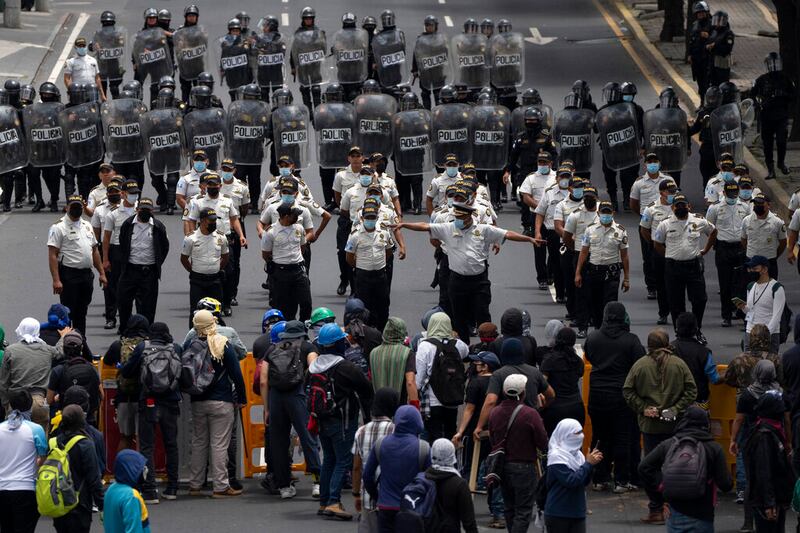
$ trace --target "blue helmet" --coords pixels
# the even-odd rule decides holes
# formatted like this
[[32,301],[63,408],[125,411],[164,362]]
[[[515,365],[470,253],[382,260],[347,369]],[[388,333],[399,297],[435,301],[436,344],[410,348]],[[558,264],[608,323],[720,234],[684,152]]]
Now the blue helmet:
[[277,309],[270,309],[263,314],[262,321],[262,333],[265,333],[269,324],[276,321],[285,319],[281,311]]
[[277,344],[281,340],[279,336],[286,328],[287,321],[280,321],[273,325],[270,331],[270,339],[273,344]]
[[320,346],[331,346],[335,344],[340,340],[346,338],[346,334],[338,324],[334,323],[330,323],[324,325],[320,330],[317,342]]

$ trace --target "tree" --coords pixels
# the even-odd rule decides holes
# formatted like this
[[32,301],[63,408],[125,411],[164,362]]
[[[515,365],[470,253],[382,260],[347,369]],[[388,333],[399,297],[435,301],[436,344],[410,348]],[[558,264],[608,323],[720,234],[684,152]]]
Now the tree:
[[[786,73],[794,82],[796,87],[800,88],[800,0],[772,0],[776,8],[778,22],[779,50],[783,64],[783,68]],[[800,89],[796,94],[794,108],[792,112],[793,125],[789,140],[794,141],[800,141]]]

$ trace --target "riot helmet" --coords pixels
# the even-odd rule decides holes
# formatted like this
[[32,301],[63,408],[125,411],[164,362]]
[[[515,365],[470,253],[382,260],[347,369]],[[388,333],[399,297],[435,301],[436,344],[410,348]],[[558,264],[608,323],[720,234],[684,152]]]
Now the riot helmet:
[[211,107],[211,91],[206,85],[197,85],[190,90],[190,104],[197,109],[207,109]]
[[429,26],[433,26],[433,31],[429,33],[437,33],[438,29],[439,22],[437,17],[432,15],[425,16],[424,23],[426,33]]
[[19,81],[13,79],[9,79],[5,81],[4,86],[9,95],[13,97],[18,95],[20,91],[20,85]]
[[[143,91],[142,86],[140,82],[136,80],[132,80],[125,83],[122,88],[125,90],[129,90],[133,93],[135,98],[141,100],[143,96]],[[173,82],[173,88],[174,86],[174,80]]]
[[199,74],[197,78],[197,84],[205,86],[209,88],[213,92],[215,81],[212,73],[205,71]]
[[368,32],[373,33],[377,26],[377,22],[375,18],[371,16],[365,16],[362,22],[362,28]]
[[713,109],[720,105],[721,97],[721,93],[719,87],[715,86],[710,86],[706,91],[704,100],[706,108]]
[[184,17],[186,17],[190,15],[194,15],[199,16],[199,8],[196,4],[192,4],[190,5],[185,7],[184,12]]
[[544,120],[544,116],[541,110],[535,107],[528,107],[525,111],[523,116],[525,128],[528,130],[534,130],[537,134],[540,129],[541,131],[542,124]]
[[478,33],[479,28],[476,20],[472,18],[468,18],[464,23],[464,33],[467,34],[474,33]]
[[71,82],[67,88],[68,100],[71,105],[77,105],[83,103],[83,88],[82,84],[75,82]]
[[282,87],[274,92],[272,96],[272,102],[274,107],[278,108],[286,106],[291,105],[293,101],[293,97],[291,92],[287,87]]
[[765,58],[764,63],[768,72],[776,72],[782,70],[782,61],[780,55],[776,52],[772,51]]
[[261,91],[258,85],[254,83],[251,83],[244,86],[242,90],[242,96],[244,100],[259,100],[261,95]]
[[660,107],[665,109],[678,107],[678,97],[675,91],[671,86],[668,86],[663,89],[659,95],[659,103]]
[[578,109],[582,108],[583,101],[581,95],[575,92],[571,92],[564,97],[564,108],[567,109],[573,108]]
[[99,90],[97,86],[94,82],[84,83],[84,91],[86,95],[85,102],[98,102],[100,99],[100,95]]
[[116,16],[112,11],[106,10],[101,13],[100,20],[102,26],[113,26],[116,22]]
[[541,97],[537,89],[533,88],[528,88],[521,94],[521,99],[522,105],[541,105],[542,101]]
[[276,16],[271,15],[267,15],[262,23],[262,30],[265,25],[268,32],[274,32],[278,31],[279,27],[279,22]]
[[728,26],[728,16],[727,12],[721,10],[714,13],[711,23],[712,27],[724,27]]
[[476,100],[479,105],[489,105],[496,104],[497,100],[496,93],[492,87],[482,87],[477,96]]
[[35,99],[36,95],[36,91],[33,85],[29,84],[25,84],[21,86],[19,98],[21,103],[28,104],[28,105],[33,103]]
[[499,33],[507,33],[511,31],[512,29],[512,25],[510,21],[506,19],[501,19],[498,23],[497,28]]
[[124,89],[120,91],[120,98],[123,99],[130,99],[134,98],[134,95],[132,91]]
[[242,27],[242,24],[240,20],[236,18],[234,18],[229,20],[227,24],[227,28],[229,33],[233,30],[237,30],[241,31]]
[[455,83],[454,87],[456,94],[456,101],[460,103],[466,103],[469,99],[470,95],[472,94],[467,84],[461,83]]
[[174,92],[172,88],[165,87],[160,89],[156,100],[156,109],[164,109],[173,108],[175,105],[175,101]]
[[381,92],[379,83],[373,79],[368,79],[363,82],[362,88],[362,94],[378,94]]
[[721,105],[732,103],[739,103],[740,99],[740,95],[738,87],[732,82],[728,81],[720,84],[719,88],[721,96]]
[[457,94],[454,86],[448,84],[443,86],[440,90],[439,101],[444,104],[449,103],[454,103],[457,97]]
[[386,10],[381,13],[380,19],[381,17],[381,22],[383,29],[394,29],[396,26],[396,20],[395,13],[391,10]]
[[703,13],[710,14],[710,9],[708,4],[705,0],[700,0],[695,3],[692,9],[692,13],[696,16],[699,13]]
[[158,85],[159,89],[168,88],[172,89],[174,91],[176,87],[176,83],[173,77],[169,75],[163,75],[159,80]]
[[10,105],[10,100],[8,91],[4,88],[0,86],[0,105]]
[[348,12],[343,15],[341,20],[343,29],[351,29],[356,27],[357,19],[356,14]]
[[580,96],[582,101],[586,102],[590,100],[590,87],[588,83],[584,80],[579,79],[574,82],[572,86],[572,91]]
[[480,23],[480,32],[490,38],[494,31],[494,23],[492,19],[486,18]]
[[326,103],[341,103],[344,98],[344,90],[341,84],[337,83],[330,83],[326,88],[324,93],[323,98]]
[[39,89],[40,99],[44,102],[56,102],[60,100],[60,91],[57,86],[53,83],[49,82],[45,82],[40,85]]
[[419,108],[419,102],[417,96],[412,92],[408,92],[403,95],[400,100],[400,110],[405,111],[414,110]]
[[[307,6],[302,9],[301,14],[301,27],[313,27],[315,23],[316,14],[314,8]],[[310,25],[306,25],[306,19],[311,19]]]
[[620,91],[624,101],[633,101],[633,100],[637,93],[637,88],[634,83],[625,81],[621,86]]
[[169,29],[170,24],[171,20],[171,12],[166,9],[162,9],[158,11],[157,20],[158,26],[165,30]]
[[158,11],[154,8],[148,8],[144,11],[143,16],[146,22],[148,20],[146,19],[155,18],[157,21],[158,15]]
[[242,30],[247,30],[249,27],[250,19],[250,15],[243,11],[237,14],[235,18],[239,20],[241,25]]
[[618,103],[622,101],[622,97],[621,90],[619,83],[615,82],[608,82],[603,88],[602,93],[603,99],[607,104],[611,104]]

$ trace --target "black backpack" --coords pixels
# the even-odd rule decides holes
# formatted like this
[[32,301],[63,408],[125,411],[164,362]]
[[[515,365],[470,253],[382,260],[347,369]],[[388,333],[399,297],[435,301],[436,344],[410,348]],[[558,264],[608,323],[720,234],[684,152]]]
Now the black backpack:
[[673,500],[691,500],[703,497],[706,493],[708,486],[707,453],[703,442],[688,436],[672,437],[672,443],[668,449],[661,469],[662,473],[662,481],[664,498],[668,501]]
[[302,340],[293,339],[291,340],[283,340],[266,356],[269,366],[268,375],[269,383],[269,387],[283,392],[287,392],[295,390],[299,384],[303,383],[304,375],[304,366],[301,360],[301,348]]
[[97,372],[92,364],[82,357],[73,357],[64,363],[63,371],[59,385],[59,393],[62,397],[68,388],[75,385],[83,386],[91,395],[88,385],[97,377]]
[[154,344],[149,341],[145,341],[140,368],[140,381],[147,392],[155,394],[162,394],[173,391],[177,391],[182,370],[182,364],[181,359],[176,352],[172,343],[162,344]]
[[429,384],[439,402],[446,407],[457,407],[463,403],[466,383],[466,374],[461,356],[456,346],[457,339],[438,339],[430,338],[425,340],[435,346],[436,350],[430,374]]

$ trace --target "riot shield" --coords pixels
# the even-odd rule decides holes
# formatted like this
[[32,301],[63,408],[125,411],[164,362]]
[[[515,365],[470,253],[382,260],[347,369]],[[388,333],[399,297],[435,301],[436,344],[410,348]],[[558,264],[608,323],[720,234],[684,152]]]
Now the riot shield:
[[22,112],[23,121],[30,159],[30,163],[35,167],[61,166],[66,160],[66,147],[62,127],[59,119],[59,115],[65,106],[58,102],[40,102],[24,108]]
[[319,166],[323,168],[340,168],[346,166],[348,152],[353,145],[353,131],[356,123],[354,106],[349,103],[322,103],[315,108],[314,115],[314,124],[317,139],[317,158]]
[[7,105],[2,105],[0,108],[0,174],[16,170],[27,166],[28,162],[28,155],[25,138],[23,134],[23,127],[17,111],[14,107]]
[[184,130],[188,151],[199,149],[205,150],[209,159],[209,168],[217,169],[227,140],[225,135],[226,127],[226,114],[224,110],[216,108],[194,110],[184,117]]
[[296,81],[303,87],[323,84],[328,82],[327,73],[323,67],[327,51],[327,44],[325,32],[319,29],[312,29],[295,33],[291,50]]
[[281,34],[277,32],[259,34],[255,36],[253,45],[251,52],[255,55],[256,71],[256,80],[260,87],[273,88],[279,88],[284,84],[285,80],[287,41],[285,37]]
[[177,108],[167,108],[165,109],[155,109],[144,114],[142,118],[142,127],[147,153],[147,159],[149,170],[156,175],[164,175],[169,173],[178,172],[183,168],[185,160],[184,155],[184,148],[185,144],[182,113]]
[[472,156],[472,146],[469,135],[470,115],[471,106],[460,103],[450,103],[434,107],[432,111],[432,132],[431,136],[433,160],[437,166],[444,166],[446,155],[451,153],[456,155],[459,161],[463,163],[470,161]]
[[59,120],[66,142],[66,148],[67,154],[66,163],[75,168],[87,166],[101,161],[104,156],[104,149],[102,135],[102,125],[100,115],[100,105],[95,102],[90,102],[63,109],[59,115]]
[[496,170],[504,168],[507,162],[509,152],[510,112],[506,107],[497,105],[479,105],[472,108],[470,115],[470,141],[472,145],[472,154],[471,161],[478,170]]
[[438,90],[450,81],[453,77],[448,44],[447,36],[441,33],[421,34],[417,39],[414,50],[414,55],[420,87],[429,90]]
[[489,72],[486,57],[488,45],[486,37],[481,34],[458,34],[451,39],[451,55],[454,67],[454,83],[466,85],[469,89],[478,89],[488,85],[489,79]]
[[392,97],[385,94],[361,94],[354,101],[356,121],[355,144],[361,148],[366,156],[376,152],[380,152],[387,157],[391,155],[393,146],[392,140],[391,123],[392,116],[397,112],[397,101]]
[[264,157],[264,148],[270,113],[269,105],[259,100],[236,100],[229,105],[227,113],[227,135],[228,141],[226,153],[236,164],[251,165],[260,165]]
[[688,144],[687,118],[685,112],[678,108],[659,108],[646,111],[643,118],[645,148],[647,152],[653,152],[657,154],[660,160],[661,170],[665,172],[677,172],[682,170],[687,160]]
[[141,117],[148,110],[140,100],[128,98],[105,101],[101,107],[101,116],[103,124],[106,151],[113,163],[125,163],[142,161],[146,154],[145,142],[141,129]]
[[387,88],[395,87],[409,83],[410,73],[410,67],[406,57],[406,49],[404,33],[399,30],[395,29],[380,32],[373,37],[372,46],[379,82],[382,87]]
[[431,170],[432,166],[430,146],[431,136],[431,114],[428,110],[418,109],[396,113],[392,119],[394,146],[394,161],[397,171],[405,175],[415,175]]
[[751,126],[755,119],[755,107],[753,99],[748,98],[741,101],[740,106],[740,112],[742,119],[742,123],[747,127]]
[[576,172],[587,172],[591,170],[593,158],[595,113],[588,109],[564,109],[555,116],[552,136],[558,147],[559,161],[570,160],[574,163]]
[[128,35],[126,30],[122,27],[115,25],[101,27],[94,35],[92,42],[93,55],[97,61],[100,75],[104,79],[121,79],[125,71],[122,65],[128,59],[129,55],[127,50],[128,44]]
[[488,62],[490,66],[490,79],[493,86],[499,88],[520,87],[524,82],[525,67],[524,62],[525,41],[521,33],[515,32],[507,32],[494,35],[489,42],[488,53]]
[[181,78],[188,80],[195,80],[201,72],[213,69],[213,63],[208,60],[209,54],[208,37],[204,28],[198,24],[193,26],[187,26],[177,29],[173,35],[175,58]]
[[287,155],[293,159],[296,168],[307,168],[309,164],[308,150],[309,136],[309,114],[307,109],[303,104],[283,106],[272,112],[273,140],[276,158]]
[[367,79],[368,73],[369,36],[365,30],[358,28],[346,28],[336,32],[333,37],[331,60],[336,70],[336,78],[339,83],[347,84],[360,83]]
[[220,61],[220,69],[222,70],[227,86],[231,89],[240,87],[251,82],[253,75],[250,60],[250,50],[246,40],[241,37],[235,37],[231,35],[226,35],[220,39],[221,50]]
[[711,113],[710,120],[710,125],[712,134],[715,160],[718,160],[721,154],[726,152],[731,153],[734,157],[735,161],[739,162],[743,160],[743,140],[741,114],[738,104],[733,103],[720,106]]
[[601,148],[608,168],[612,170],[619,170],[637,165],[640,160],[640,141],[637,129],[636,112],[632,103],[625,102],[611,105],[600,110],[596,115],[595,119],[600,137]]
[[514,109],[511,116],[511,124],[512,138],[514,138],[525,129],[524,122],[524,114],[527,109],[531,108],[535,108],[540,110],[544,116],[544,122],[543,126],[551,130],[553,129],[553,110],[549,105],[543,104],[533,104],[535,105],[521,106]]
[[133,45],[133,52],[136,69],[142,82],[149,76],[151,83],[157,83],[163,75],[173,75],[173,67],[166,34],[161,28],[148,28],[137,32]]

